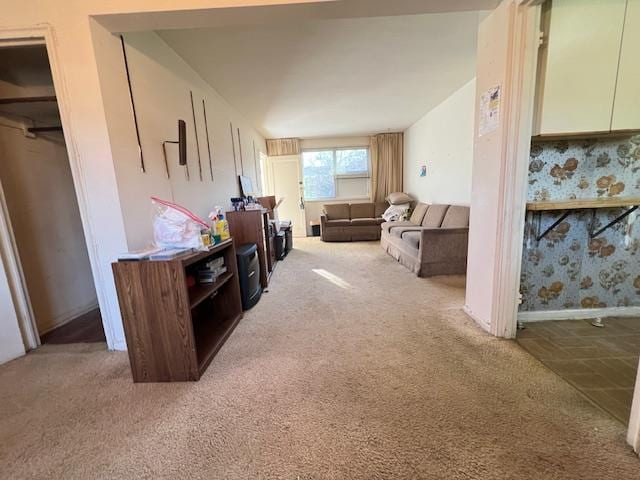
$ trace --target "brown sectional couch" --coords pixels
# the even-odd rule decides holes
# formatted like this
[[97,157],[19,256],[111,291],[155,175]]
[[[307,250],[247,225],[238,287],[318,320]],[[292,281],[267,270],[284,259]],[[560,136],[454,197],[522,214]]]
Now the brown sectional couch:
[[385,251],[418,276],[425,277],[437,275],[456,274],[462,274],[466,272],[469,222],[469,207],[465,206],[445,205],[418,203],[408,221],[386,222],[381,224],[381,246]]
[[381,234],[380,226],[384,221],[381,216],[388,207],[387,202],[379,202],[373,203],[338,204],[327,204],[323,206],[324,213],[321,217],[321,239],[324,241],[345,241],[378,240]]

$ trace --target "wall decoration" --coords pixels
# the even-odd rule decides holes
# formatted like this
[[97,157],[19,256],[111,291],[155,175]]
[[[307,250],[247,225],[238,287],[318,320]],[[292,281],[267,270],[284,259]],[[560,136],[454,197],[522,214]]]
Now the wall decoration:
[[125,70],[128,86],[129,95],[132,111],[138,147],[140,167],[142,173],[146,172],[145,162],[142,150],[139,128],[133,93],[130,72],[126,50],[124,36],[120,34],[121,46],[123,55]]
[[421,177],[426,177],[426,169],[427,169],[426,165],[422,165],[420,166],[419,175]]
[[238,176],[238,172],[236,155],[235,146],[234,131],[232,122],[230,122],[230,128],[231,140],[233,156],[234,164],[235,176],[237,177]]
[[212,157],[210,141],[210,137],[208,127],[205,98],[204,97],[202,101],[203,111],[204,122],[205,128],[205,132],[207,140],[208,157],[210,170],[211,180],[214,181],[212,162]]
[[499,85],[488,90],[481,95],[480,104],[479,136],[484,136],[496,130],[499,124],[501,95],[501,88]]
[[[521,279],[522,304],[519,311],[531,311],[632,306],[640,306],[640,222],[637,210],[595,238],[588,237],[592,222],[596,232],[626,210],[625,208],[602,208],[593,210],[575,210],[540,241],[536,241],[536,235],[554,223],[563,211],[528,212],[526,217]],[[548,201],[570,199],[590,199],[602,197],[640,197],[640,134],[619,139],[589,139],[566,141],[537,141],[532,144],[529,168],[529,201]]]
[[203,181],[202,167],[201,160],[201,155],[199,145],[199,141],[197,125],[195,112],[195,108],[193,98],[193,93],[194,92],[190,91],[190,98],[194,128],[195,139],[196,141],[196,145],[198,164],[199,175],[200,181]]

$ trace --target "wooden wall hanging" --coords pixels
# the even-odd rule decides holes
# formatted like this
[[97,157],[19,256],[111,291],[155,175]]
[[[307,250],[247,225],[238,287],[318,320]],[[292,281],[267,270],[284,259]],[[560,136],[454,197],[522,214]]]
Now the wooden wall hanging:
[[203,113],[205,129],[206,136],[207,140],[208,156],[210,170],[211,180],[214,180],[212,164],[212,157],[210,141],[209,133],[208,128],[208,123],[207,119],[205,99],[203,98],[202,102],[203,108]]
[[203,181],[202,166],[201,161],[201,157],[199,145],[199,141],[197,125],[193,97],[193,93],[194,92],[190,91],[190,99],[191,105],[194,130],[196,145],[198,164],[199,175],[200,181]]
[[129,67],[128,60],[126,52],[125,43],[123,35],[120,35],[122,49],[124,61],[126,75],[128,86],[130,101],[133,114],[136,135],[137,139],[138,149],[140,164],[141,171],[145,174],[146,170],[142,149],[138,123],[137,116],[133,94]]

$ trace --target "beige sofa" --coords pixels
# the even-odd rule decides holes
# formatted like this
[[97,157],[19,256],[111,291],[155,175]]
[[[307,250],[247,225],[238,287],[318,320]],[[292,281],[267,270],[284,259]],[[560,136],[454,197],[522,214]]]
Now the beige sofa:
[[321,239],[326,242],[335,241],[345,241],[378,240],[381,234],[380,226],[383,222],[382,215],[388,207],[387,202],[375,202],[377,203],[337,204],[327,204],[322,207],[324,212],[321,218]]
[[418,203],[408,221],[386,222],[381,224],[381,246],[390,255],[418,276],[425,277],[437,275],[456,274],[466,273],[469,221],[469,207],[461,206]]

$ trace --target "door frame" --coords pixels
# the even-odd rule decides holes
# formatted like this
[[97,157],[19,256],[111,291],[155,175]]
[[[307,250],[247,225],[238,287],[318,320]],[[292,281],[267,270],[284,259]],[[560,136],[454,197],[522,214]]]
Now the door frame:
[[[517,317],[524,229],[528,183],[528,160],[534,124],[536,82],[538,69],[538,49],[540,38],[541,7],[545,0],[502,0],[512,3],[516,9],[508,47],[510,60],[507,76],[507,86],[512,100],[505,110],[506,134],[503,142],[507,157],[516,160],[505,162],[501,185],[502,211],[496,254],[498,267],[494,273],[497,287],[494,294],[495,316],[489,328],[490,333],[498,337],[515,338],[517,329]],[[636,453],[640,453],[640,367],[639,363],[626,440]]]
[[495,284],[493,304],[496,306],[494,319],[490,326],[490,333],[498,337],[515,338],[517,329],[517,314],[520,297],[521,260],[523,253],[522,240],[524,233],[527,193],[528,189],[528,163],[533,126],[540,32],[541,7],[545,0],[509,0],[515,4],[515,14],[508,48],[510,60],[505,89],[512,101],[505,105],[504,114],[506,129],[504,148],[507,160],[504,164],[500,196],[503,200],[502,213],[500,220],[499,233],[497,238]]
[[[61,68],[54,31],[50,25],[40,25],[23,28],[0,28],[0,47],[11,46],[44,45],[46,49],[52,76],[63,133],[73,180],[74,190],[78,205],[95,288],[99,305],[106,305],[107,293],[103,285],[101,271],[98,264],[97,236],[89,214],[86,185],[80,161],[80,156],[76,148],[76,137],[71,125],[68,91]],[[11,293],[25,350],[37,348],[40,344],[35,318],[29,297],[5,200],[4,193],[0,185],[0,257],[6,269]],[[109,348],[116,347],[115,337],[108,312],[101,308],[102,324]]]

